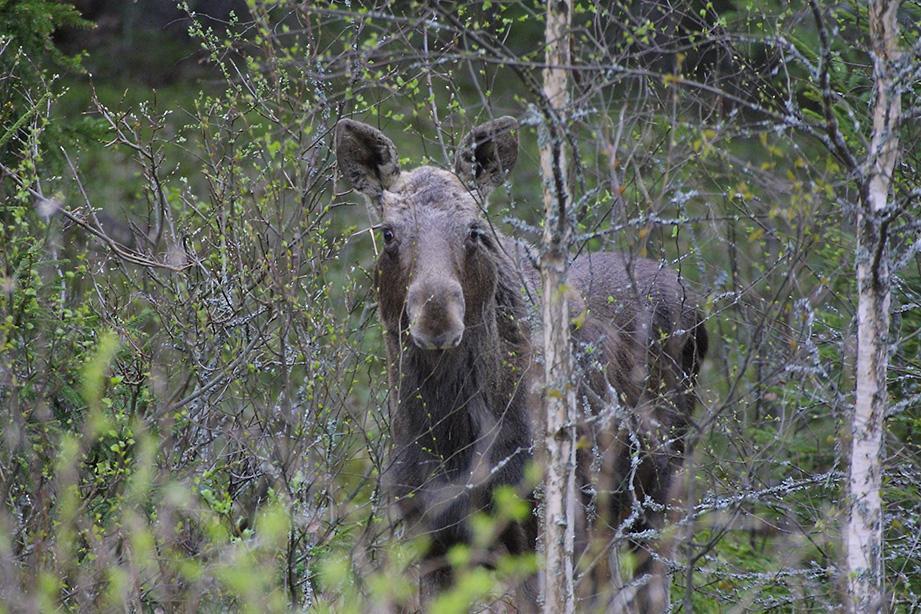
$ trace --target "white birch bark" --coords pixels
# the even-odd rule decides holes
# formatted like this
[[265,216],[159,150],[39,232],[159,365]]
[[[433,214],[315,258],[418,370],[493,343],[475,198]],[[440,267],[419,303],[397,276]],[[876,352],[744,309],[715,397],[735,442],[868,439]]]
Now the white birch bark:
[[572,361],[566,284],[570,230],[567,212],[570,200],[567,182],[567,165],[563,119],[569,107],[569,81],[571,9],[567,1],[548,0],[546,16],[546,67],[543,74],[546,120],[540,130],[539,141],[545,215],[541,261],[545,384],[543,394],[543,459],[545,468],[542,525],[542,541],[545,559],[542,580],[543,612],[574,612],[573,560],[575,512],[575,435],[573,425],[577,416],[575,391],[572,379]]
[[849,516],[845,536],[847,609],[854,614],[883,611],[883,525],[881,497],[884,423],[887,404],[888,333],[890,320],[890,276],[885,224],[881,221],[887,210],[888,197],[899,146],[897,129],[900,117],[900,91],[895,79],[895,62],[897,58],[898,27],[896,13],[899,1],[877,0],[870,3],[870,33],[874,66],[873,73],[875,94],[871,141],[867,155],[858,224],[857,270],[858,292],[858,337],[855,405],[851,431],[851,458],[848,485]]

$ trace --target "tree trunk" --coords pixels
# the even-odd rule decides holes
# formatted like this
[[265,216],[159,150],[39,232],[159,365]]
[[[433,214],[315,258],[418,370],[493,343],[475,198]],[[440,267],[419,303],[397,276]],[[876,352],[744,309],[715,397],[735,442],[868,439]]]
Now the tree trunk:
[[887,377],[890,292],[889,260],[887,245],[887,202],[899,145],[897,132],[900,113],[900,91],[895,79],[895,62],[897,58],[898,28],[896,16],[899,1],[877,0],[870,4],[870,34],[873,53],[875,98],[873,110],[873,129],[861,189],[861,205],[858,222],[857,269],[858,295],[858,337],[855,406],[851,432],[851,459],[848,485],[849,519],[845,536],[847,609],[854,614],[883,611],[883,525],[881,495],[884,423],[887,403]]
[[543,394],[544,436],[542,453],[545,470],[543,501],[542,538],[545,562],[542,578],[543,607],[545,612],[574,612],[573,562],[576,494],[575,479],[575,422],[577,418],[575,391],[572,375],[572,358],[566,285],[570,228],[567,213],[569,202],[564,118],[569,106],[569,79],[571,10],[566,1],[548,0],[546,17],[546,67],[543,75],[544,121],[540,128],[539,143],[545,214],[541,263],[542,280],[545,384]]

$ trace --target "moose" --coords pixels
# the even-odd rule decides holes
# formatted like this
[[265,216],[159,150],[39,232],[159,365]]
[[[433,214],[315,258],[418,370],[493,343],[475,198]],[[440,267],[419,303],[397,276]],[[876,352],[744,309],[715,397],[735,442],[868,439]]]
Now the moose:
[[[542,377],[540,323],[531,324],[541,294],[531,246],[503,235],[490,224],[484,208],[490,192],[504,181],[518,158],[518,124],[513,117],[502,117],[477,126],[460,141],[452,170],[423,166],[402,172],[394,143],[374,126],[342,118],[335,129],[335,153],[343,181],[366,197],[379,217],[380,248],[375,274],[379,314],[385,336],[389,377],[392,450],[384,481],[408,530],[428,537],[421,591],[423,600],[452,583],[451,569],[443,557],[453,545],[471,543],[470,515],[492,509],[495,489],[504,485],[522,489],[540,415]],[[579,435],[590,444],[579,446],[577,469],[584,509],[594,509],[577,523],[577,554],[594,566],[581,594],[594,606],[600,598],[637,611],[662,611],[667,605],[667,579],[663,559],[642,532],[660,527],[684,450],[683,442],[695,405],[695,383],[709,344],[702,316],[692,293],[677,272],[653,260],[610,252],[589,252],[574,259],[569,275],[572,332],[580,406],[585,408]],[[539,525],[533,515],[504,527],[494,547],[496,553],[524,554],[535,551]],[[616,531],[631,538],[635,564],[633,594],[626,594],[610,546]],[[518,608],[526,611],[536,607],[536,581],[532,578],[518,590]]]

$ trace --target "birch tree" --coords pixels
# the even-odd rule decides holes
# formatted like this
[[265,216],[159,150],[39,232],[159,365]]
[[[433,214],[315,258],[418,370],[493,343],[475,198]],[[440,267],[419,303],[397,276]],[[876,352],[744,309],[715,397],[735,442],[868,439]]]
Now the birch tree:
[[548,0],[546,14],[546,66],[543,73],[544,119],[540,127],[539,142],[544,214],[543,244],[540,267],[544,300],[542,308],[545,384],[543,394],[545,471],[542,528],[545,562],[542,582],[545,612],[574,612],[573,560],[575,505],[575,437],[576,405],[569,326],[569,310],[566,288],[570,226],[567,210],[570,198],[567,182],[567,161],[565,147],[565,118],[569,104],[569,83],[571,10],[567,1]]
[[897,10],[900,1],[878,0],[870,3],[869,22],[872,54],[874,99],[872,113],[872,133],[863,172],[857,234],[858,336],[855,407],[851,429],[851,461],[848,481],[849,519],[845,535],[848,610],[852,612],[874,612],[883,610],[883,524],[881,496],[884,422],[887,408],[888,334],[890,323],[890,267],[887,243],[887,229],[892,211],[889,196],[899,145],[898,130],[901,106],[897,69],[899,55]]

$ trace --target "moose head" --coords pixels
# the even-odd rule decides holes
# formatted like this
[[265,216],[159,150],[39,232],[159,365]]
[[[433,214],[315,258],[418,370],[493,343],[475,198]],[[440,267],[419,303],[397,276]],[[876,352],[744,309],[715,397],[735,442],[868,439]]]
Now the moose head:
[[483,206],[490,192],[501,183],[516,161],[518,150],[517,121],[507,116],[480,125],[467,134],[457,150],[453,172],[425,165],[410,171],[401,171],[395,145],[384,134],[369,125],[347,119],[340,120],[336,129],[336,156],[344,179],[367,198],[381,220],[378,226],[383,246],[377,265],[377,281],[382,319],[389,334],[408,333],[411,343],[421,350],[442,351],[454,349],[463,342],[466,330],[482,324],[496,290],[496,236],[490,231],[483,215]]

